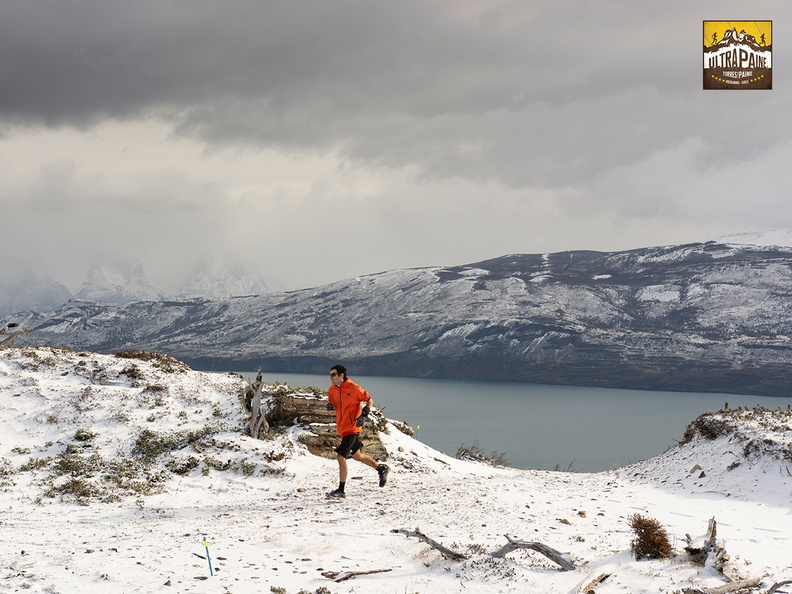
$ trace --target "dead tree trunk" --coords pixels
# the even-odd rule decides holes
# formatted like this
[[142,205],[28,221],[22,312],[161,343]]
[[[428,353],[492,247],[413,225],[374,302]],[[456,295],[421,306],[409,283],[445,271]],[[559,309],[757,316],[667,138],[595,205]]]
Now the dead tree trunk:
[[249,391],[253,392],[252,397],[249,402],[247,396],[242,404],[246,411],[242,419],[248,421],[248,429],[251,436],[257,439],[262,439],[269,435],[269,425],[266,419],[261,404],[263,384],[261,373],[259,369],[255,382],[249,386]]
[[717,540],[717,524],[714,517],[709,520],[707,532],[703,538],[703,541],[694,542],[694,539],[688,534],[686,534],[687,545],[684,550],[691,556],[692,561],[697,564],[704,565],[709,561],[718,571],[722,573],[724,564],[728,561],[729,557],[724,547],[718,545]]

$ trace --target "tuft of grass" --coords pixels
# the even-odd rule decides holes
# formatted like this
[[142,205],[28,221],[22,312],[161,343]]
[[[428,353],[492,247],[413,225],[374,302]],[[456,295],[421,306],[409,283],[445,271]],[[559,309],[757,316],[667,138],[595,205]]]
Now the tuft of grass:
[[90,443],[98,434],[88,429],[80,428],[76,432],[74,437],[76,441],[82,442],[86,444]]
[[477,462],[493,466],[507,466],[508,462],[505,453],[495,452],[494,450],[491,454],[486,454],[476,438],[471,446],[466,446],[464,443],[459,446],[455,456],[457,459]]
[[196,446],[201,439],[220,430],[218,426],[209,424],[195,431],[177,432],[166,434],[159,434],[146,428],[139,434],[132,451],[133,455],[146,462],[152,462],[161,454],[181,449],[190,445]]

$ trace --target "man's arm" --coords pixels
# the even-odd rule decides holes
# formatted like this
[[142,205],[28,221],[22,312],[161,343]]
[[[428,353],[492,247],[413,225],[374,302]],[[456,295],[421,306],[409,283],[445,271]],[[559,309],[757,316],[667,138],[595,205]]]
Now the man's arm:
[[356,423],[357,427],[362,427],[368,417],[370,410],[373,405],[373,399],[369,396],[368,400],[362,401],[360,403],[361,407],[360,411],[360,415],[356,419]]

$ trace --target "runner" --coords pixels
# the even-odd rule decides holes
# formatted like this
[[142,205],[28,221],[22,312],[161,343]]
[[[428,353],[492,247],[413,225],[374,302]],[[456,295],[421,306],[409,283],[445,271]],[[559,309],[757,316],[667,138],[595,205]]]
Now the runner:
[[327,494],[328,498],[339,499],[345,498],[345,487],[348,474],[347,459],[351,458],[376,469],[379,477],[379,486],[384,487],[387,481],[389,467],[376,461],[362,451],[363,443],[358,435],[369,414],[374,402],[368,392],[347,378],[347,369],[342,365],[334,365],[330,372],[331,386],[328,390],[327,410],[336,410],[336,429],[341,439],[341,443],[335,450],[339,467],[339,488]]

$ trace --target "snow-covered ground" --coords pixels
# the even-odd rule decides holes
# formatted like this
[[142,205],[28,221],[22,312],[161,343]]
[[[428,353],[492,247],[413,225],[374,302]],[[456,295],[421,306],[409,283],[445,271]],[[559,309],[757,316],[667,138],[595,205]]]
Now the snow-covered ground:
[[[701,429],[722,435],[697,436],[655,458],[613,471],[595,474],[517,470],[458,460],[431,449],[390,425],[381,437],[389,452],[390,480],[379,489],[374,471],[353,461],[345,502],[330,501],[323,495],[337,485],[337,463],[311,454],[297,440],[301,428],[276,429],[273,440],[256,440],[244,435],[238,396],[246,384],[239,376],[198,373],[164,357],[147,360],[56,350],[0,349],[0,531],[3,543],[0,591],[63,594],[90,592],[129,593],[361,593],[396,594],[466,592],[573,593],[603,574],[610,576],[593,588],[596,593],[681,592],[683,588],[706,588],[745,578],[762,578],[762,593],[774,583],[792,578],[792,434],[789,413],[753,411],[714,417]],[[669,533],[676,555],[669,559],[636,561],[630,549],[633,536],[627,518],[635,513],[658,520]],[[724,573],[691,563],[684,549],[686,534],[702,537],[712,516],[717,519],[718,537],[730,556]],[[568,555],[577,568],[568,572],[537,552],[519,549],[497,559],[489,555],[506,543],[505,534],[523,541],[540,542]],[[466,558],[450,561],[420,540],[395,531],[416,529]],[[373,572],[336,581],[350,572]]]

